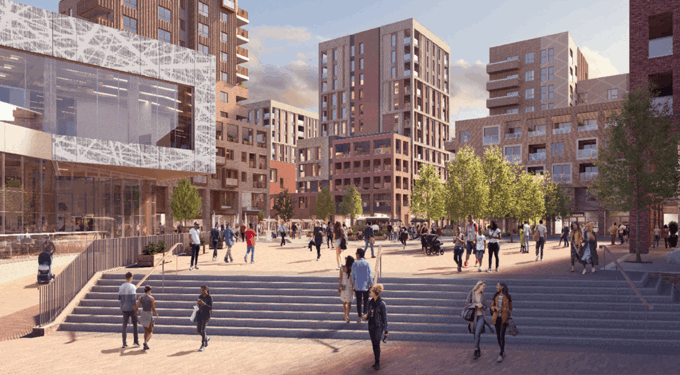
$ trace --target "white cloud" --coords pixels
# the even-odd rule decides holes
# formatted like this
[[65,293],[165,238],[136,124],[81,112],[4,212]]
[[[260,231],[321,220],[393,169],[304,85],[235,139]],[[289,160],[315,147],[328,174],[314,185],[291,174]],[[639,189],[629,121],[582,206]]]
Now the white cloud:
[[588,77],[589,79],[598,78],[619,74],[619,72],[614,66],[609,58],[602,56],[599,52],[591,50],[586,47],[580,49],[588,63],[588,68],[589,72]]
[[472,63],[467,62],[463,60],[459,60],[452,63],[450,67],[451,75],[450,91],[451,95],[451,113],[453,121],[457,120],[463,112],[476,114],[483,113],[488,114],[486,106],[486,100],[488,96],[486,89],[486,83],[488,80],[488,75],[486,72],[486,65],[479,61]]

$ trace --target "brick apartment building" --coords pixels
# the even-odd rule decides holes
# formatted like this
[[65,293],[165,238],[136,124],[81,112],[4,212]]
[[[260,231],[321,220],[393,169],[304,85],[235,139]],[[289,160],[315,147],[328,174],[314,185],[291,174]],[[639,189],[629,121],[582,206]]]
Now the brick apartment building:
[[[363,174],[363,163],[368,162],[373,170],[382,169],[384,160],[376,165],[375,150],[385,150],[384,141],[395,147],[397,141],[408,150],[398,158],[406,157],[408,161],[408,176],[401,176],[405,172],[388,171],[387,175],[380,175],[380,189],[362,192],[367,206],[392,215],[392,218],[403,219],[408,215],[408,210],[398,208],[409,204],[412,180],[417,177],[421,164],[434,165],[445,180],[448,155],[444,148],[444,141],[449,138],[450,121],[449,72],[450,50],[448,45],[412,18],[392,24],[319,43],[319,70],[320,90],[319,95],[320,137],[335,136],[340,137],[329,145],[329,154],[322,153],[322,164],[337,163],[342,156],[351,158],[341,162],[342,174],[336,175],[332,167],[331,189],[338,201],[347,182],[361,188],[364,184],[363,177],[355,176],[354,162],[359,163]],[[351,179],[345,172],[346,163],[350,163]],[[395,188],[398,173],[402,186],[399,190]],[[396,160],[393,154],[386,159],[395,164]],[[354,148],[358,145],[361,154],[357,156]],[[365,156],[364,152],[372,153],[369,161]],[[370,186],[378,186],[371,180]],[[342,183],[341,188],[334,183]],[[371,146],[366,150],[365,143]]]
[[[680,8],[677,1],[641,0],[630,0],[630,84],[632,88],[644,84],[648,79],[657,87],[658,95],[655,101],[668,103],[672,109],[672,120],[675,126],[680,127],[680,89],[674,89],[680,87],[680,38],[674,38],[680,35]],[[649,230],[641,236],[642,250],[647,249],[650,245],[654,226],[666,224],[672,220],[678,222],[678,201],[669,202],[663,207],[640,212],[641,228]],[[635,231],[630,231],[630,245],[632,250],[636,243]],[[637,221],[637,212],[631,212],[630,221],[633,226]]]
[[[239,1],[217,0],[60,0],[59,13],[130,32],[133,39],[137,36],[152,38],[167,44],[167,50],[171,51],[174,45],[189,48],[216,56],[216,73],[213,83],[214,89],[209,92],[196,94],[215,95],[217,100],[212,119],[216,124],[216,134],[211,143],[216,149],[217,173],[192,178],[193,182],[198,188],[203,199],[203,204],[201,220],[205,228],[213,219],[221,223],[243,221],[253,222],[260,210],[268,214],[269,207],[266,203],[269,199],[268,176],[269,162],[268,151],[271,147],[271,140],[267,131],[247,123],[248,109],[240,103],[248,99],[248,89],[242,84],[248,80],[248,70],[240,65],[248,61],[248,50],[242,47],[248,42],[248,32],[242,28],[249,24],[248,13],[239,7]],[[170,216],[170,202],[174,183],[170,183],[165,188],[159,187],[157,213]],[[158,60],[164,61],[170,56],[159,53]],[[192,64],[190,60],[172,63]],[[103,38],[102,43],[108,42]]]
[[539,174],[549,172],[553,180],[566,185],[573,193],[573,200],[576,205],[574,215],[564,221],[594,222],[601,228],[608,228],[610,221],[628,222],[628,213],[608,212],[601,207],[588,191],[589,182],[598,175],[596,162],[598,149],[604,145],[607,124],[611,115],[620,110],[625,95],[628,91],[628,74],[592,79],[588,79],[588,63],[567,32],[491,48],[487,72],[491,76],[486,86],[490,96],[486,103],[491,113],[489,117],[456,122],[457,140],[446,142],[446,149],[453,153],[466,146],[472,146],[480,156],[488,146],[499,146],[508,160],[519,165],[530,173]]

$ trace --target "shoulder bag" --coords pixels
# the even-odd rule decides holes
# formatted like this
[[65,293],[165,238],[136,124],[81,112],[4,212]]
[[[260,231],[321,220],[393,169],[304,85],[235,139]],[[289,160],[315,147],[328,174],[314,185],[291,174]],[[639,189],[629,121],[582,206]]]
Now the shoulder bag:
[[509,335],[513,336],[517,336],[519,333],[519,331],[513,319],[509,317],[507,321],[508,321],[508,325],[506,329],[506,331]]
[[347,248],[347,242],[345,237],[344,236],[341,240],[340,247],[341,250],[346,250]]
[[470,305],[467,305],[462,309],[461,313],[461,317],[465,320],[471,323],[474,319],[474,314],[476,309]]
[[373,245],[374,243],[375,245],[375,237],[373,236],[372,235],[369,239],[369,244]]

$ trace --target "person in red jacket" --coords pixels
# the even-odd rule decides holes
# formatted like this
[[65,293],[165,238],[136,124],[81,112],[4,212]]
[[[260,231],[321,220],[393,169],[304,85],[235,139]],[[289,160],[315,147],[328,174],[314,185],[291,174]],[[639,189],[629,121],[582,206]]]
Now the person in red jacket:
[[247,257],[248,253],[251,253],[251,263],[254,263],[254,259],[255,241],[256,233],[253,229],[253,224],[251,223],[249,224],[249,228],[245,233],[244,232],[247,243],[247,251],[244,257],[244,260],[247,264]]

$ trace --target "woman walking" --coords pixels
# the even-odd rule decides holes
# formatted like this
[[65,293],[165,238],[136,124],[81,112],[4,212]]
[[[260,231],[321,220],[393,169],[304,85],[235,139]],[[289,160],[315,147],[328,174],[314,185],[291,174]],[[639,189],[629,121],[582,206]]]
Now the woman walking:
[[352,266],[354,262],[354,258],[351,256],[347,256],[345,264],[341,269],[339,275],[339,285],[338,292],[340,293],[340,297],[343,303],[344,317],[344,321],[347,323],[350,323],[349,316],[351,310],[351,306],[353,299],[353,292],[350,279]]
[[341,254],[342,251],[341,246],[342,240],[344,237],[344,233],[342,230],[340,222],[336,222],[333,229],[333,238],[334,242],[333,243],[336,250],[336,258],[337,266],[336,270],[340,270]]
[[402,226],[399,232],[399,239],[402,244],[403,244],[403,248],[405,249],[406,243],[408,239],[409,235],[407,230],[406,227],[404,227]]
[[235,234],[229,223],[228,223],[225,230],[223,231],[223,235],[226,247],[227,247],[227,251],[224,258],[224,261],[228,263],[229,261],[233,262],[233,258],[231,255],[231,251],[232,247],[234,244],[234,240]]
[[423,253],[426,254],[426,236],[428,235],[428,231],[427,226],[423,225],[420,232],[421,245],[423,250]]
[[479,263],[478,272],[482,272],[481,268],[485,250],[487,246],[486,238],[483,234],[481,226],[478,230],[478,233],[476,237],[476,248],[475,253],[477,260],[476,264]]
[[653,231],[654,233],[654,246],[655,248],[659,246],[661,231],[658,226],[659,225],[656,225]]
[[489,231],[489,239],[488,243],[489,255],[489,267],[487,272],[492,272],[492,259],[495,255],[496,260],[495,265],[495,271],[498,272],[499,262],[499,255],[501,234],[501,230],[497,226],[496,221],[491,221],[491,225]]
[[478,359],[481,355],[480,345],[481,335],[486,332],[485,327],[486,325],[493,334],[494,330],[488,321],[485,313],[487,306],[484,293],[486,283],[480,279],[468,295],[466,302],[467,306],[475,308],[474,318],[475,319],[468,324],[468,332],[474,334],[474,360]]
[[583,242],[583,234],[581,230],[580,226],[578,222],[573,222],[571,226],[571,272],[575,272],[575,262],[582,264],[584,268],[583,272],[585,275],[585,263],[581,259],[582,255],[580,251],[580,248]]
[[465,238],[462,232],[461,227],[457,227],[457,233],[454,239],[454,251],[453,258],[454,256],[454,261],[457,265],[457,271],[460,272],[462,271],[462,256],[465,250]]
[[368,307],[368,314],[363,319],[368,321],[368,329],[373,349],[375,362],[372,367],[375,371],[380,369],[380,340],[383,339],[383,333],[384,335],[384,339],[388,339],[388,325],[385,302],[379,297],[384,288],[382,284],[375,284],[369,291],[370,299]]
[[591,265],[591,273],[596,273],[595,268],[599,263],[599,258],[597,252],[597,239],[594,230],[594,222],[590,222],[586,225],[586,229],[584,234],[584,238],[587,244],[587,248],[590,252],[589,257],[585,259],[584,268],[582,274],[586,274],[586,268],[585,264],[590,263]]
[[197,332],[201,335],[202,339],[202,344],[198,352],[203,352],[208,345],[210,338],[206,336],[206,328],[211,316],[213,301],[208,286],[204,284],[205,285],[201,285],[201,294],[198,298],[197,305],[199,309],[196,316]]
[[525,252],[524,239],[524,234],[523,227],[521,224],[519,227],[520,246],[520,253],[524,253]]
[[664,225],[662,233],[664,240],[665,244],[665,248],[668,248],[668,240],[670,236],[670,231],[668,225]]
[[492,321],[495,325],[497,338],[500,349],[500,353],[497,362],[502,362],[505,356],[504,348],[505,346],[505,336],[509,318],[512,312],[512,299],[508,292],[508,286],[504,283],[497,283],[496,292],[492,300],[491,310],[492,314]]
[[141,314],[140,321],[144,329],[144,343],[143,347],[145,351],[149,349],[148,342],[150,340],[153,333],[154,323],[154,318],[152,314],[155,314],[156,319],[159,316],[155,308],[155,299],[151,295],[152,288],[148,285],[145,288],[145,294],[138,299],[138,306],[142,306],[142,310]]

